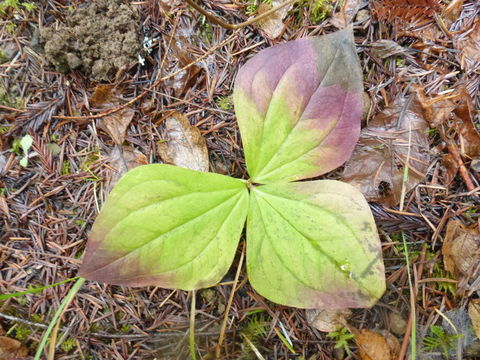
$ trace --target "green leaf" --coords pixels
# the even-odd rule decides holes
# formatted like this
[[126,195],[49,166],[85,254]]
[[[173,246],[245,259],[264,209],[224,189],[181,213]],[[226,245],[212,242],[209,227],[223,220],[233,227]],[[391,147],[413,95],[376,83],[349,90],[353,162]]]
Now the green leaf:
[[29,151],[33,144],[33,138],[32,136],[27,134],[28,135],[23,136],[20,142],[24,155],[27,155]]
[[137,167],[126,174],[113,189],[94,224],[86,251],[86,255],[79,275],[86,278],[112,284],[134,286],[146,286],[150,285],[188,290],[211,286],[219,282],[228,270],[232,262],[244,224],[248,208],[248,191],[245,182],[218,174],[203,173],[168,165],[155,164]]
[[329,172],[342,164],[350,157],[360,132],[360,119],[362,108],[362,94],[363,90],[361,69],[354,45],[352,29],[349,28],[326,36],[306,38],[288,42],[263,50],[251,59],[240,69],[235,82],[234,95],[235,110],[242,136],[248,172],[254,182],[263,184],[278,181],[289,181],[310,178]]
[[250,206],[247,225],[247,269],[250,282],[259,293],[270,300],[280,304],[304,308],[321,308],[325,309],[371,307],[385,291],[384,270],[380,243],[372,214],[366,201],[361,193],[350,185],[341,182],[327,180],[294,183],[278,183],[256,187],[251,192]]

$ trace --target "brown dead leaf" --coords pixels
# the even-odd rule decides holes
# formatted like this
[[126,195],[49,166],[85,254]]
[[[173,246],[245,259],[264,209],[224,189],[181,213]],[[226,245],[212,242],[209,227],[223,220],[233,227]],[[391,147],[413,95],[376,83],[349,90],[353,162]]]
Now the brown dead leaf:
[[448,185],[454,178],[459,170],[468,187],[470,188],[467,177],[466,170],[462,172],[463,162],[461,157],[471,159],[480,155],[480,135],[474,124],[474,120],[472,100],[470,96],[464,88],[459,88],[457,94],[453,96],[441,96],[434,98],[427,98],[421,89],[417,89],[417,93],[423,108],[426,120],[429,122],[431,127],[435,127],[442,139],[447,145],[448,153],[443,155],[443,162],[446,169],[444,176],[444,185]]
[[407,320],[404,319],[399,313],[395,312],[391,311],[388,316],[389,330],[394,334],[400,336],[404,335],[406,331],[408,325]]
[[354,18],[359,10],[362,3],[362,0],[345,0],[340,11],[334,14],[330,20],[331,24],[340,29],[344,28],[351,23]]
[[459,171],[460,165],[455,159],[453,155],[449,153],[442,155],[442,160],[446,170],[444,174],[443,184],[446,186],[450,185]]
[[[112,114],[97,120],[97,127],[109,134],[113,141],[117,144],[121,145],[125,138],[125,133],[128,126],[132,120],[135,113],[133,109],[127,107]],[[116,91],[112,85],[98,85],[95,89],[88,102],[93,106],[102,111],[113,109],[120,105]]]
[[467,101],[461,103],[454,111],[455,116],[454,119],[454,127],[456,131],[460,136],[459,142],[460,142],[461,153],[469,157],[480,156],[480,134],[476,129],[473,120],[473,113],[471,101]]
[[363,329],[355,333],[355,341],[359,348],[359,352],[361,360],[397,360],[400,350],[400,345],[398,340],[395,336],[384,330],[380,332],[376,332],[367,329]]
[[28,355],[28,351],[26,347],[25,347],[17,340],[4,336],[0,336],[0,360],[15,360]]
[[2,213],[8,218],[10,214],[9,211],[9,209],[6,197],[2,195],[0,195],[0,214]]
[[[275,12],[259,22],[260,27],[270,39],[274,39],[278,37],[284,31],[285,25],[283,22],[283,18],[287,15],[291,8],[292,8],[293,4],[290,4],[276,11]],[[258,14],[260,15],[264,13],[274,7],[278,6],[287,1],[288,0],[272,0],[271,6],[263,2],[259,5],[258,10]]]
[[472,27],[471,31],[465,36],[463,36],[454,42],[455,48],[460,51],[459,55],[459,59],[462,69],[468,71],[477,69],[480,65],[480,21],[478,18]]
[[130,108],[125,108],[123,109],[112,114],[113,115],[106,116],[98,120],[97,127],[103,130],[109,134],[112,139],[116,144],[121,145],[125,139],[125,132],[133,118],[135,111]]
[[480,299],[475,299],[470,302],[470,303],[468,307],[468,313],[472,323],[474,331],[478,338],[480,339]]
[[179,113],[175,113],[165,120],[165,137],[166,141],[158,144],[158,151],[159,155],[164,162],[176,165],[185,168],[205,172],[209,171],[209,163],[208,152],[205,141],[198,128],[191,126],[186,116]]
[[408,179],[405,185],[406,192],[412,189],[423,180],[429,164],[430,156],[429,152],[428,125],[424,118],[422,107],[415,96],[410,99],[400,98],[391,106],[376,116],[361,132],[359,141],[351,157],[347,162],[343,173],[342,180],[358,188],[368,200],[384,203],[391,206],[397,205],[400,201],[404,172],[409,146],[409,133],[411,129],[410,159],[408,166]]
[[330,310],[310,309],[306,309],[306,318],[309,325],[323,332],[330,332],[335,331],[345,326],[347,319],[352,315],[351,311],[347,309],[341,310]]
[[379,58],[384,59],[396,55],[406,55],[409,53],[408,49],[404,48],[394,41],[385,39],[383,40],[379,40],[371,44],[372,50],[373,55]]
[[139,166],[148,164],[148,160],[146,156],[138,150],[129,146],[115,146],[110,156],[110,166],[114,168],[117,171],[113,173],[106,186],[107,192],[113,188],[113,187],[124,174],[128,171],[134,168]]
[[95,89],[89,100],[90,105],[95,106],[93,107],[98,107],[102,106],[110,101],[114,95],[113,92],[113,85],[98,85]]
[[460,279],[470,276],[475,266],[478,266],[480,259],[480,234],[478,229],[470,229],[465,227],[460,221],[454,220],[449,220],[443,245],[442,251],[445,269],[454,275],[455,278]]

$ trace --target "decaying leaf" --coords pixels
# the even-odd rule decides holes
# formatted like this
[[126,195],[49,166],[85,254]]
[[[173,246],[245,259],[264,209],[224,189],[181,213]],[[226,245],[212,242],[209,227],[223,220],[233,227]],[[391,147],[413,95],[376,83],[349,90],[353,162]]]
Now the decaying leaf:
[[350,28],[320,37],[304,38],[265,49],[247,62],[239,71],[236,79],[234,91],[235,111],[241,132],[248,172],[254,182],[259,183],[305,179],[323,174],[336,168],[345,162],[351,154],[360,130],[360,122],[363,89],[361,69],[354,45],[352,29]]
[[455,48],[460,51],[459,56],[460,63],[463,69],[467,71],[478,69],[480,65],[480,21],[477,17],[477,20],[473,26],[470,32],[465,36],[460,38],[454,42]]
[[217,174],[199,172],[163,164],[153,164],[135,168],[128,172],[114,187],[95,222],[87,246],[86,253],[79,275],[92,280],[127,286],[145,286],[150,285],[188,290],[211,286],[220,281],[231,265],[246,218],[248,207],[248,190],[243,181]]
[[408,325],[407,320],[404,319],[403,316],[396,312],[393,311],[389,313],[388,318],[389,329],[392,333],[396,335],[401,336],[405,333]]
[[479,340],[480,338],[480,299],[473,299],[470,303],[468,307],[468,313],[473,326],[474,331],[478,338]]
[[398,340],[395,336],[384,330],[380,332],[373,331],[366,329],[361,329],[360,331],[354,332],[355,336],[355,341],[358,345],[360,357],[363,360],[397,360],[400,350],[400,345]]
[[323,332],[332,332],[344,327],[352,313],[349,309],[332,310],[318,309],[306,309],[306,318],[309,325]]
[[384,59],[392,56],[401,54],[404,55],[408,54],[408,49],[401,46],[395,41],[391,40],[383,39],[385,40],[379,40],[371,44],[372,50],[373,55],[379,58]]
[[134,116],[135,112],[132,108],[125,108],[112,114],[99,119],[96,126],[108,133],[114,142],[116,144],[121,145],[125,139],[125,133],[128,127]]
[[178,31],[175,31],[167,57],[167,60],[162,69],[163,74],[171,74],[176,73],[176,75],[165,80],[165,84],[166,88],[172,89],[175,96],[180,97],[186,93],[196,82],[201,72],[202,68],[195,64],[186,69],[180,70],[185,66],[193,62],[194,58],[192,55],[197,49],[193,49],[193,44],[199,42],[198,35],[194,30],[194,25],[190,22],[193,20],[187,17],[183,17],[179,20],[185,24],[178,25]]
[[442,249],[445,269],[453,274],[458,280],[472,275],[472,271],[480,263],[480,234],[478,229],[467,229],[460,221],[454,220],[450,220],[447,225],[446,233]]
[[249,213],[247,223],[247,270],[250,283],[262,295],[279,304],[304,308],[336,309],[370,307],[382,296],[385,290],[385,279],[381,248],[375,223],[367,202],[358,190],[348,184],[331,180],[286,183],[276,183],[253,188],[251,192]]
[[24,357],[28,355],[28,349],[22,345],[20,341],[4,336],[0,336],[0,360],[16,360],[20,358]]
[[422,90],[416,91],[418,95],[423,107],[426,120],[436,129],[447,146],[448,152],[442,156],[444,165],[446,169],[444,177],[444,184],[448,185],[454,178],[459,170],[462,175],[470,191],[474,187],[469,180],[463,163],[462,157],[468,160],[480,155],[480,134],[474,124],[474,111],[471,97],[467,93],[466,89],[460,88],[456,95],[452,96],[441,96],[434,98],[427,98]]
[[[97,127],[109,134],[115,144],[121,145],[125,139],[125,132],[133,118],[135,113],[133,109],[127,107],[123,109],[97,120]],[[115,108],[120,106],[115,89],[112,85],[98,85],[95,89],[89,100],[89,104],[103,111]]]
[[336,27],[342,29],[352,22],[361,6],[362,2],[361,0],[344,0],[341,8],[339,12],[335,13],[335,15],[330,19],[330,23]]
[[201,134],[198,128],[191,126],[186,116],[179,113],[175,113],[165,120],[165,141],[158,144],[158,154],[165,163],[172,164],[185,168],[198,171],[207,172],[209,168],[209,163],[208,152],[205,139]]
[[402,185],[408,152],[411,152],[408,167],[408,178],[405,185],[407,191],[412,189],[423,180],[429,164],[430,157],[429,152],[428,125],[424,118],[423,111],[417,98],[413,96],[409,98],[399,98],[393,105],[377,115],[361,133],[359,141],[351,157],[345,166],[342,180],[358,188],[369,201],[381,202],[393,206],[399,203],[402,189]]
[[95,107],[100,107],[110,102],[110,101],[114,96],[114,89],[112,85],[98,85],[94,90],[94,91],[89,99],[90,106],[91,105]]
[[[259,22],[259,25],[266,34],[270,39],[275,39],[281,34],[285,27],[285,25],[282,20],[287,15],[291,8],[292,8],[293,4],[290,4],[276,11],[272,14]],[[272,0],[270,5],[263,2],[259,5],[258,12],[259,15],[269,10],[274,7],[278,6],[287,1],[288,0]]]
[[0,195],[0,214],[3,213],[8,219],[10,214],[9,212],[9,209],[6,197],[4,195]]
[[148,164],[148,160],[146,156],[137,149],[129,146],[116,146],[113,150],[110,156],[110,166],[117,170],[113,173],[106,186],[107,191],[112,188],[125,173],[134,168],[139,166]]

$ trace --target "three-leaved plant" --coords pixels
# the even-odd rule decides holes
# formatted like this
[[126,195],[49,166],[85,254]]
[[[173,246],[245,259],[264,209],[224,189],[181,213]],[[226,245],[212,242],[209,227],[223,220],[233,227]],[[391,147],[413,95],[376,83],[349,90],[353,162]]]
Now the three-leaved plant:
[[304,308],[351,308],[372,306],[385,291],[385,279],[380,243],[374,220],[367,202],[359,191],[346,183],[330,180],[299,181],[319,176],[337,168],[349,158],[359,137],[362,106],[362,74],[350,28],[326,36],[298,39],[262,50],[239,70],[234,89],[234,103],[243,143],[249,180],[237,179],[218,174],[198,172],[165,164],[144,165],[129,171],[114,187],[93,226],[80,274],[85,278],[111,284],[131,286],[154,286],[190,290],[212,286],[219,282],[231,266],[245,223],[247,223],[246,242],[247,271],[250,283],[262,295],[275,303]]

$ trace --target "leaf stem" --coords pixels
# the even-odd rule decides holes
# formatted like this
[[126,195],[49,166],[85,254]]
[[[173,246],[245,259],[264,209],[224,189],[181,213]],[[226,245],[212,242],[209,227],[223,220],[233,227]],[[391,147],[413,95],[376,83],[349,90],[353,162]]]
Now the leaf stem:
[[232,286],[232,290],[230,294],[228,302],[225,310],[225,314],[222,323],[218,343],[215,350],[215,355],[216,359],[220,359],[221,351],[221,347],[225,336],[226,324],[228,319],[228,315],[232,304],[234,295],[238,282],[241,270],[243,263],[245,252],[245,246],[243,242],[242,250],[234,281]]
[[195,290],[192,290],[191,295],[192,296],[191,303],[190,319],[189,338],[189,344],[190,352],[192,360],[196,360],[195,343],[195,315],[196,301],[196,297]]

